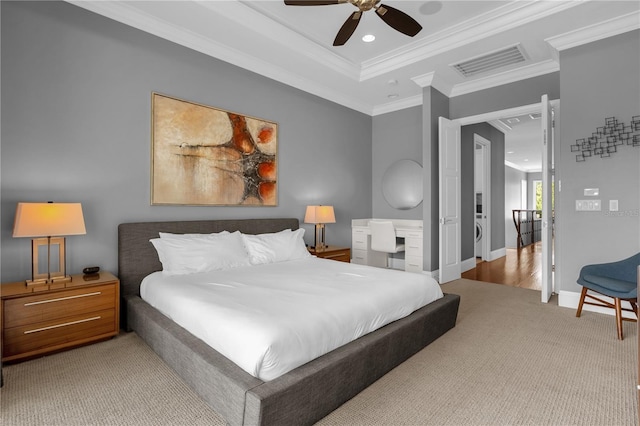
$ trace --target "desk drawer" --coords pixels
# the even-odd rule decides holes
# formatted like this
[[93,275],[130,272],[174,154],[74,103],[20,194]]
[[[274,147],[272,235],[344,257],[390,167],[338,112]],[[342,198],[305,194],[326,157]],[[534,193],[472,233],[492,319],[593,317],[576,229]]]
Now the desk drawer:
[[407,237],[405,240],[405,248],[407,251],[422,252],[423,248],[423,240],[420,236],[420,238],[411,237]]
[[422,273],[423,271],[423,258],[420,256],[405,256],[405,270],[409,272],[417,272]]
[[116,288],[114,283],[107,285],[76,289],[5,300],[3,308],[4,322],[4,328],[12,328],[32,324],[54,321],[68,317],[70,314],[77,315],[113,308],[116,304]]
[[363,230],[352,230],[352,247],[355,251],[356,249],[360,250],[368,250],[368,241],[369,235]]
[[3,333],[3,359],[10,358],[15,355],[26,356],[31,352],[40,351],[44,349],[58,349],[103,337],[113,336],[117,334],[115,314],[115,308],[81,315],[73,315],[60,320],[47,321],[5,329]]
[[352,263],[366,265],[368,260],[367,251],[365,250],[355,249],[353,250],[352,251]]

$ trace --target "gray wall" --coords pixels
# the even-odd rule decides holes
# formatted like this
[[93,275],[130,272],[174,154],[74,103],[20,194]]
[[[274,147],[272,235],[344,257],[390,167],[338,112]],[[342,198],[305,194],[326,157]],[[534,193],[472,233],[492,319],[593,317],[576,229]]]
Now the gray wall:
[[474,160],[475,156],[475,144],[473,135],[477,134],[491,142],[490,174],[491,186],[491,251],[498,250],[505,247],[505,233],[504,222],[502,213],[505,209],[505,180],[504,161],[505,155],[504,150],[505,134],[486,122],[461,127],[461,157],[465,159],[462,165],[461,188],[461,259],[465,260],[474,257],[475,235],[475,217],[474,212],[475,190],[474,186],[475,172]]
[[517,248],[517,233],[513,219],[512,210],[517,209],[527,209],[526,205],[522,206],[522,180],[527,180],[528,173],[524,172],[505,165],[505,188],[504,192],[505,196],[504,225],[505,233],[505,248]]
[[[30,240],[11,238],[16,202],[24,201],[82,202],[88,235],[68,237],[68,271],[78,273],[84,266],[95,265],[117,273],[117,224],[130,221],[268,217],[303,217],[306,204],[333,204],[338,223],[327,225],[327,241],[332,244],[351,246],[350,219],[371,216],[372,118],[362,114],[92,13],[64,2],[1,2],[2,79],[1,238],[1,278],[3,282],[24,279],[30,275]],[[153,91],[212,106],[274,121],[279,123],[279,198],[277,207],[206,207],[150,206],[150,98]],[[307,242],[313,242],[313,226],[304,224]]]
[[373,184],[372,203],[373,217],[382,218],[405,219],[422,219],[422,204],[412,209],[404,210],[395,209],[386,202],[382,193],[382,182],[384,174],[390,166],[399,160],[410,159],[422,165],[422,107],[418,106],[373,117],[372,146],[372,180]]
[[[556,250],[560,257],[556,270],[556,289],[577,292],[581,288],[575,283],[580,269],[585,264],[618,260],[640,251],[640,147],[620,146],[619,152],[606,159],[594,157],[585,162],[575,162],[575,154],[569,148],[577,139],[589,137],[598,127],[604,125],[605,117],[615,117],[620,121],[629,124],[631,117],[640,115],[640,31],[637,30],[560,52],[560,81],[562,118],[560,128],[560,153],[556,163],[557,177],[561,182],[561,190],[556,199],[556,225],[558,229],[556,240]],[[575,212],[575,200],[587,198],[583,194],[583,188],[599,188],[603,207],[601,212]],[[619,212],[609,212],[609,202],[612,198],[619,200]]]

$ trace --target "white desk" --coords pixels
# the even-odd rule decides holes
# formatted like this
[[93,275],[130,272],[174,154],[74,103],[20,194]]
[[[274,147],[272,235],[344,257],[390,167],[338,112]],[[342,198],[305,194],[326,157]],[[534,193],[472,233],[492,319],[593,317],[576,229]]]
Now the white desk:
[[[423,273],[423,220],[381,219],[376,220],[391,220],[395,227],[397,236],[405,239],[405,271]],[[352,222],[352,263],[382,267],[386,267],[387,257],[386,253],[371,250],[370,245],[370,234],[369,221],[377,219],[354,219]]]

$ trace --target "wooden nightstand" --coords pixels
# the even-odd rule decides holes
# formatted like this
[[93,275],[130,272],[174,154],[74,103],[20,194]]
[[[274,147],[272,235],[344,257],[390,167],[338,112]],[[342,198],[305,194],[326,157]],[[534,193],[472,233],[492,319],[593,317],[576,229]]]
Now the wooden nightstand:
[[308,249],[311,254],[316,256],[322,258],[345,262],[349,263],[351,260],[351,252],[350,248],[341,247],[333,246],[328,246],[324,251],[316,252],[314,248],[309,247]]
[[56,284],[35,286],[26,286],[24,281],[2,284],[0,291],[2,306],[2,362],[18,361],[109,338],[119,334],[119,279],[108,272],[101,272],[92,276],[72,275],[72,282]]

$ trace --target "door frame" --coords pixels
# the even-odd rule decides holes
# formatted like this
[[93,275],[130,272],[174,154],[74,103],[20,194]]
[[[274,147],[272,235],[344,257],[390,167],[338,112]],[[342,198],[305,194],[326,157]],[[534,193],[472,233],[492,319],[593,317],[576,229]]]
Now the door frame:
[[[475,133],[474,134],[474,150],[476,145],[482,146],[483,153],[482,154],[483,171],[482,178],[483,196],[482,216],[484,228],[483,227],[482,250],[482,261],[493,261],[491,254],[491,141]],[[473,219],[475,225],[476,214],[474,210]],[[475,252],[475,244],[474,249]]]
[[[451,120],[453,122],[461,126],[462,126],[497,120],[506,116],[522,115],[532,113],[542,113],[542,102],[535,103],[512,108],[508,108],[470,116],[462,117]],[[550,101],[551,105],[557,113],[559,105],[559,99]],[[557,263],[559,262],[558,253],[555,253],[554,257],[548,255],[552,262]],[[554,265],[548,265],[551,269]],[[556,193],[556,204],[558,200]],[[543,253],[543,260],[545,257],[545,253]],[[556,234],[558,230],[556,227]]]

